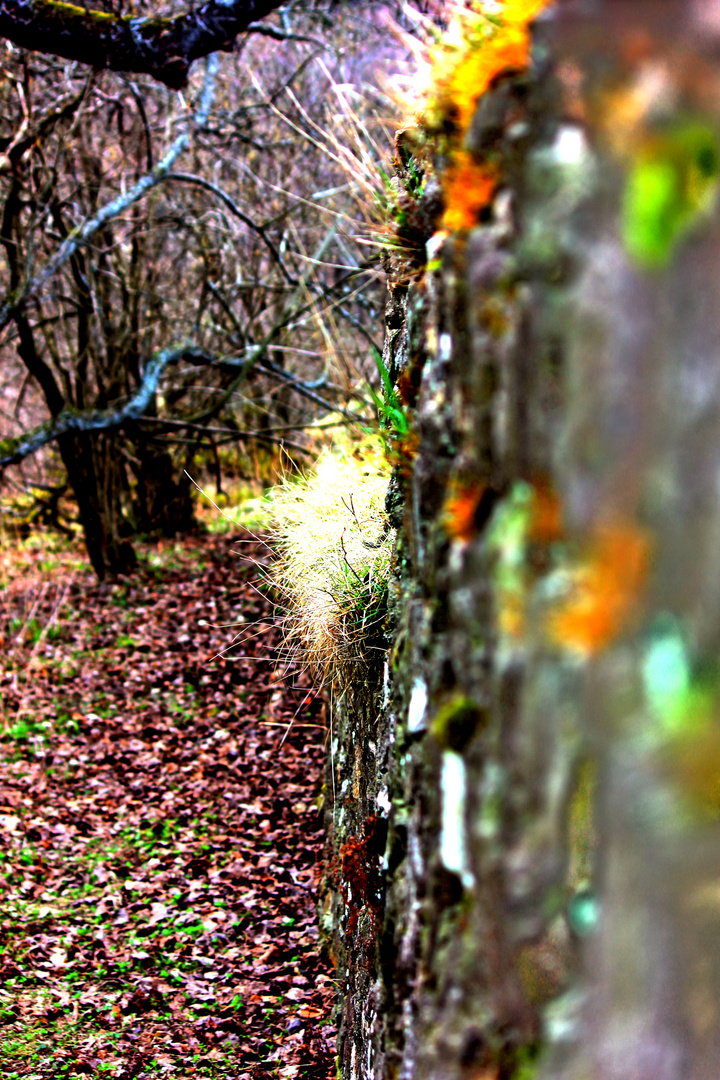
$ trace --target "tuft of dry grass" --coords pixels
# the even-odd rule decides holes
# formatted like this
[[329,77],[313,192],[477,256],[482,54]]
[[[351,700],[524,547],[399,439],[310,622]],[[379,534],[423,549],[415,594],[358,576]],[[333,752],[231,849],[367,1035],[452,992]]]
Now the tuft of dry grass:
[[270,496],[279,554],[272,576],[282,601],[287,644],[292,653],[301,653],[320,684],[344,686],[357,672],[358,665],[367,663],[373,649],[384,648],[384,622],[395,535],[389,524],[384,503],[391,471],[378,437],[366,437],[358,443],[337,446],[323,451],[312,474],[285,481]]

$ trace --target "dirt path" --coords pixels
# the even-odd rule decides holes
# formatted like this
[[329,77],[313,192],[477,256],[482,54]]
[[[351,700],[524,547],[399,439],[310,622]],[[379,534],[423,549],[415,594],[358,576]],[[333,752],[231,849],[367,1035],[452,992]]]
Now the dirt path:
[[[0,1076],[59,1079],[71,1076],[219,1078],[230,1080],[335,1076],[332,1028],[333,972],[319,959],[315,889],[322,830],[318,808],[325,737],[322,707],[305,688],[291,689],[276,673],[277,630],[264,621],[227,658],[217,657],[239,629],[269,616],[269,604],[253,590],[258,575],[239,555],[238,537],[198,539],[145,552],[141,573],[116,585],[99,586],[73,555],[30,557],[0,593],[0,686],[3,730],[0,769]],[[281,749],[278,743],[295,712],[298,719]]]

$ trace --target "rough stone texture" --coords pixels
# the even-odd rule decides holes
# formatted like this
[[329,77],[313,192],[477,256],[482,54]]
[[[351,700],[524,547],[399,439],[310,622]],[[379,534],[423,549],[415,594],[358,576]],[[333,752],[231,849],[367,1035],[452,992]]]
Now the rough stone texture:
[[[397,571],[390,598],[389,647],[365,682],[335,700],[328,794],[326,933],[343,985],[339,1021],[339,1073],[347,1080],[527,1080],[531,1077],[688,1080],[719,1076],[720,843],[718,839],[720,576],[720,301],[718,216],[679,250],[667,271],[650,276],[631,264],[618,236],[621,173],[600,144],[568,161],[562,137],[580,130],[558,122],[559,102],[544,43],[539,42],[532,74],[501,82],[481,103],[470,138],[501,153],[507,182],[488,224],[445,240],[421,279],[391,283],[385,363],[419,389],[414,411],[417,451],[401,455],[388,504],[399,528]],[[607,522],[627,522],[652,538],[653,572],[628,624],[592,662],[537,631],[552,600],[547,544],[531,536],[523,552],[528,630],[518,637],[501,631],[503,536],[496,523],[527,490],[559,490],[570,549]],[[710,703],[699,739],[663,732],[642,679],[658,630],[677,645],[681,638]],[[599,929],[571,915],[596,893],[602,902]],[[468,524],[449,523],[448,509],[459,496],[472,507]],[[606,31],[625,25],[628,5],[609,1]],[[667,3],[662,8],[678,37],[689,9]]]
[[[497,200],[495,220],[464,237],[449,238],[436,255],[436,269],[413,283],[391,282],[385,362],[396,379],[404,372],[419,387],[414,420],[419,442],[416,455],[399,463],[390,507],[399,527],[397,574],[390,601],[392,646],[366,684],[335,704],[329,806],[327,928],[338,968],[345,975],[340,1041],[342,1076],[408,1078],[508,1074],[531,1062],[540,1033],[539,1006],[564,986],[574,948],[557,899],[566,869],[563,809],[571,786],[576,752],[572,708],[561,709],[575,682],[573,673],[541,672],[542,701],[524,702],[523,687],[536,660],[529,655],[499,655],[493,621],[492,568],[483,526],[514,480],[547,476],[560,396],[554,334],[535,319],[536,293],[563,270],[557,238],[537,235],[535,201],[547,202],[547,192],[524,194],[524,223],[508,196]],[[503,83],[484,103],[471,137],[479,144],[490,136],[502,149],[508,175],[529,184],[528,158],[548,155],[557,128],[545,98],[550,83],[535,75]],[[477,502],[471,538],[451,540],[443,523],[443,505],[456,488]],[[511,113],[516,121],[511,135],[501,135]]]

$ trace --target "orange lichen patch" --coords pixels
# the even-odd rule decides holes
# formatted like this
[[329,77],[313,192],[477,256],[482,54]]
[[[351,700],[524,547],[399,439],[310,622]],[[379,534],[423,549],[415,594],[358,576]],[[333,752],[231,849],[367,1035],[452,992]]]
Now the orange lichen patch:
[[459,58],[452,51],[443,55],[435,64],[436,72],[435,81],[439,110],[452,117],[457,127],[463,132],[467,130],[473,117],[478,99],[485,92],[496,77],[505,71],[522,70],[527,66],[528,59],[529,37],[526,30],[515,27],[504,28],[502,33],[477,35],[470,39],[469,48]]
[[489,10],[481,3],[456,4],[447,32],[429,53],[430,88],[422,114],[426,128],[449,134],[448,154],[449,162],[442,179],[445,207],[441,227],[451,231],[469,229],[477,223],[479,213],[492,199],[499,181],[498,169],[491,164],[481,164],[462,148],[461,142],[469,128],[479,99],[501,73],[525,70],[529,62],[530,42],[529,24],[549,0],[506,0],[499,12]]
[[551,544],[563,538],[563,526],[562,505],[558,495],[548,484],[538,482],[534,488],[528,535],[530,541],[541,544]]
[[529,60],[530,38],[528,24],[550,0],[507,0],[498,16],[488,17],[481,6],[458,6],[447,32],[430,53],[430,73],[432,89],[428,103],[430,115],[449,118],[462,133],[469,127],[478,99],[502,72],[525,70]]
[[564,647],[576,650],[586,655],[593,655],[609,645],[629,622],[647,576],[651,550],[649,538],[643,530],[631,523],[612,523],[599,528],[591,542],[587,560],[573,572],[570,593],[549,617],[548,630],[552,639]]
[[387,444],[385,452],[388,462],[397,469],[402,477],[409,478],[412,474],[413,463],[419,449],[419,434],[412,429],[406,434],[393,439]]
[[500,492],[490,484],[471,478],[454,478],[450,493],[446,499],[442,517],[442,523],[447,533],[453,540],[468,541],[477,535],[487,524],[501,496]]
[[452,539],[463,541],[469,541],[476,535],[478,530],[477,521],[478,511],[484,496],[488,490],[487,485],[476,483],[475,484],[459,485],[447,500],[445,505],[442,519],[445,530]]
[[541,11],[550,5],[551,0],[503,0],[502,7],[502,20],[507,23],[518,23],[525,26],[538,16]]
[[443,176],[443,187],[445,199],[445,208],[442,220],[443,227],[452,231],[462,230],[472,228],[477,222],[479,213],[490,202],[498,183],[497,171],[491,166],[478,164],[466,151],[460,151],[454,157]]
[[396,387],[397,394],[402,404],[410,409],[415,407],[420,386],[422,374],[422,363],[415,361],[409,368],[402,371],[397,380]]

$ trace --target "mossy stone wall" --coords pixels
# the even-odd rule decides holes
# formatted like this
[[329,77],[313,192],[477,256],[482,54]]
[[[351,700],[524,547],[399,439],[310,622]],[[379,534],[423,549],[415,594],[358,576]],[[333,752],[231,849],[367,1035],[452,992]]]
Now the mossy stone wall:
[[[504,178],[486,220],[466,232],[435,237],[423,275],[396,273],[390,282],[385,363],[397,382],[418,388],[411,407],[416,444],[401,446],[387,505],[398,528],[396,576],[391,587],[387,650],[334,700],[326,802],[328,828],[323,928],[340,980],[339,1074],[345,1080],[588,1080],[699,1080],[720,1075],[720,892],[719,557],[720,485],[720,231],[716,215],[681,237],[662,268],[637,265],[623,243],[623,186],[631,166],[588,130],[577,101],[562,99],[547,42],[538,36],[530,71],[501,79],[481,100],[468,137],[477,153],[487,147]],[[608,0],[600,22],[574,37],[563,75],[584,69],[590,82],[613,72],[630,97],[639,77],[620,48],[634,6]],[[660,59],[693,48],[688,6],[667,2],[662,13],[674,34],[655,43]],[[717,102],[697,101],[698,83],[682,87],[668,108],[682,119],[693,109],[717,126]],[[649,4],[634,8],[647,43],[660,29]]]
[[[542,1010],[569,986],[577,946],[561,914],[566,876],[564,808],[573,784],[576,744],[573,718],[522,702],[528,659],[499,655],[493,611],[493,559],[486,542],[486,524],[515,481],[549,476],[562,394],[555,330],[545,312],[545,293],[559,289],[564,254],[557,238],[538,229],[539,208],[558,187],[550,149],[557,134],[550,78],[541,59],[533,74],[503,81],[484,103],[472,136],[481,142],[485,122],[503,159],[509,186],[488,224],[435,242],[432,266],[422,276],[390,281],[385,362],[394,379],[420,388],[412,412],[418,448],[402,449],[387,502],[398,532],[397,571],[391,589],[388,652],[332,705],[333,733],[327,788],[328,840],[324,927],[343,984],[339,1042],[341,1075],[348,1078],[510,1076],[532,1068],[539,1042]],[[560,705],[572,695],[573,674],[564,672],[542,691]],[[509,201],[515,176],[523,183],[523,206]],[[528,189],[529,159],[535,161],[537,191]],[[457,523],[446,520],[456,503]]]

